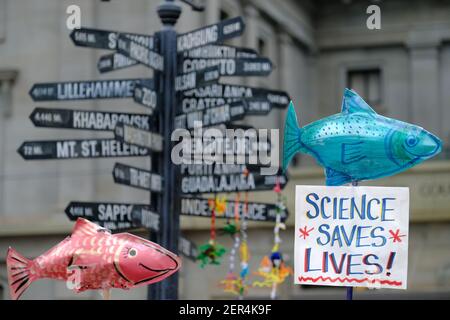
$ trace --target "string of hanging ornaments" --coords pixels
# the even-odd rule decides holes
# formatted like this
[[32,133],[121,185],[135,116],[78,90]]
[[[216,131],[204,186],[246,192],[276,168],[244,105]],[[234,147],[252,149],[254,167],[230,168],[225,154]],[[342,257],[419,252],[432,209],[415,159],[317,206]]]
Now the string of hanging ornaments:
[[214,198],[208,200],[208,204],[211,211],[211,219],[210,236],[210,240],[206,244],[199,246],[199,254],[196,259],[200,262],[200,267],[203,268],[207,265],[220,265],[221,261],[220,260],[222,256],[226,253],[225,247],[217,243],[216,228],[216,214],[221,215],[225,213],[226,209],[227,202],[225,197],[219,198],[216,195]]
[[285,230],[286,226],[282,221],[282,213],[285,209],[285,202],[286,198],[281,195],[281,188],[278,178],[276,185],[273,190],[277,195],[276,218],[274,229],[274,242],[270,256],[264,256],[257,271],[254,274],[263,278],[263,281],[253,281],[253,287],[267,287],[271,288],[270,299],[277,299],[277,287],[284,282],[289,276],[293,274],[293,271],[291,267],[286,266],[282,253],[280,249],[280,245],[282,242],[280,235],[280,230]]

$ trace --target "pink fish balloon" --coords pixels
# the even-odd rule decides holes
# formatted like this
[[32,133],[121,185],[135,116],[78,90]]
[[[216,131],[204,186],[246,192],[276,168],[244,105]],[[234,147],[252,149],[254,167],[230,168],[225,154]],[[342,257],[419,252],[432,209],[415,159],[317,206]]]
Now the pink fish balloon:
[[172,275],[180,268],[181,264],[179,257],[155,243],[128,233],[112,234],[105,229],[87,220],[78,218],[71,235],[42,255],[33,260],[27,259],[10,247],[7,254],[7,269],[11,298],[15,300],[20,297],[33,281],[46,278],[67,281],[68,287],[78,292],[101,289],[106,290],[113,288],[128,289],[158,282]]

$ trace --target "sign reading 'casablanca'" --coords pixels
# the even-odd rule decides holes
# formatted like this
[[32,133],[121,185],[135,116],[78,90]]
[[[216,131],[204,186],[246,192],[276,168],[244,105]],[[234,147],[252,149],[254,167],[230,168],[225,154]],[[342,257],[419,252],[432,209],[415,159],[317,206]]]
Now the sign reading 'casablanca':
[[270,102],[274,108],[286,108],[291,99],[287,93],[279,90],[273,90],[243,86],[226,84],[211,84],[205,86],[182,92],[185,98],[205,99],[220,98],[224,99],[251,98],[263,98]]
[[312,186],[296,186],[295,257],[295,283],[305,285],[354,286],[363,287],[401,289],[407,289],[408,240],[409,236],[409,188],[368,187],[334,187]]
[[128,157],[141,156],[150,156],[149,149],[126,144],[114,139],[91,139],[87,140],[72,140],[38,141],[26,141],[19,147],[18,152],[24,159],[29,160],[60,159],[94,158]]
[[121,113],[111,112],[91,111],[49,108],[42,108],[38,107],[31,113],[30,118],[34,125],[38,127],[60,128],[90,130],[113,131],[115,128],[117,123],[121,122],[126,124],[131,125],[143,130],[149,130],[153,125],[153,121],[149,115],[143,114]]

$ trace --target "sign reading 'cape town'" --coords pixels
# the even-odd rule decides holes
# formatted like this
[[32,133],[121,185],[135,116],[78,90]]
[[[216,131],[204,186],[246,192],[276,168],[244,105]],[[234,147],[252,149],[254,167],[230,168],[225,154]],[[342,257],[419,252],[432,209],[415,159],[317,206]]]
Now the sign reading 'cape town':
[[204,70],[209,67],[217,66],[221,76],[268,76],[272,71],[272,63],[268,58],[236,59],[193,59],[187,58],[180,61],[179,69],[183,73],[187,73]]
[[202,122],[202,127],[207,127],[216,125],[221,124],[225,124],[234,121],[243,119],[246,113],[247,106],[245,102],[241,100],[220,106],[208,109],[201,111],[197,111],[186,114],[183,114],[175,117],[175,128],[180,129],[194,129],[195,125],[195,122]]
[[117,51],[127,57],[137,61],[149,67],[159,71],[163,71],[164,67],[164,60],[162,56],[155,52],[150,50],[146,47],[142,45],[123,35],[119,35],[117,46]]
[[[242,202],[237,203],[240,218],[244,215],[245,207],[247,204],[247,219],[253,221],[276,221],[277,211],[278,209],[276,204],[257,203],[249,202],[248,203]],[[196,217],[211,217],[211,210],[207,199],[201,198],[181,198],[181,215]],[[235,201],[227,201],[226,210],[223,214],[216,214],[216,218],[232,219],[235,218],[235,211],[236,205]],[[280,208],[281,221],[285,221],[288,216],[288,211],[284,208]]]
[[116,163],[113,170],[113,174],[114,182],[120,184],[136,188],[154,192],[162,192],[162,177],[149,171],[141,169],[118,163]]
[[128,125],[122,123],[118,123],[114,131],[116,139],[122,141],[126,143],[143,147],[147,148],[153,151],[161,152],[163,149],[163,138],[161,135],[147,131],[141,130]]
[[94,158],[126,157],[141,156],[150,156],[149,149],[126,144],[113,139],[92,139],[88,140],[31,141],[26,141],[19,147],[18,151],[24,159],[29,160],[60,159]]
[[76,46],[87,47],[92,48],[112,50],[116,50],[118,42],[119,35],[129,38],[143,46],[144,46],[151,50],[155,50],[155,40],[153,36],[139,34],[119,32],[88,28],[81,28],[79,29],[75,29],[71,32],[70,37]]
[[181,61],[183,58],[198,59],[209,59],[207,58],[216,59],[222,59],[245,58],[259,58],[256,50],[249,48],[245,48],[226,45],[208,45],[180,53],[178,56]]
[[143,114],[122,113],[93,111],[75,110],[51,108],[42,108],[38,107],[31,113],[30,118],[34,125],[38,127],[77,129],[90,130],[113,131],[119,122],[134,126],[143,130],[149,130],[153,125],[153,120],[149,115]]
[[217,193],[226,192],[253,191],[259,191],[272,190],[279,181],[281,188],[284,188],[288,181],[287,176],[285,175],[266,176],[259,173],[250,173],[243,174],[220,175],[198,176],[183,176],[181,182],[181,189],[183,194]]
[[108,80],[86,81],[65,82],[47,83],[40,83],[33,85],[30,91],[30,95],[34,101],[54,101],[75,100],[98,99],[106,99],[129,98],[134,96],[134,87],[136,83],[144,83],[150,79],[125,79],[123,80]]
[[153,212],[148,205],[121,203],[108,203],[100,202],[96,203],[92,202],[72,202],[66,207],[65,212],[71,221],[76,221],[79,217],[84,218],[94,222],[112,231],[144,227],[148,228],[154,231],[159,231],[160,218],[159,214]]
[[[291,99],[287,93],[283,91],[266,89],[235,85],[223,84],[211,84],[205,86],[183,92],[184,98],[193,98],[197,100],[196,104],[199,105],[198,99],[216,99],[220,98],[224,99],[251,98],[263,98],[270,102],[274,108],[286,108]],[[183,98],[182,105],[183,107],[186,103]],[[196,102],[190,100],[191,104]],[[206,102],[202,102],[202,104],[207,104]]]
[[177,41],[177,51],[180,52],[204,46],[206,45],[220,43],[224,41],[238,36],[242,34],[245,28],[245,24],[241,16],[236,18],[228,19],[215,24],[204,27],[178,36]]

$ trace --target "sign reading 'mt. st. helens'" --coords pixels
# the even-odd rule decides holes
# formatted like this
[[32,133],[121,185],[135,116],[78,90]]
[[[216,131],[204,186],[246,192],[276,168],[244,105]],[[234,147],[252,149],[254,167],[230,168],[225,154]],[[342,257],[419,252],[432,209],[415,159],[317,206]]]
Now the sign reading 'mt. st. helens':
[[26,141],[19,147],[18,152],[24,159],[29,160],[62,159],[101,158],[124,157],[142,156],[146,156],[150,155],[149,149],[126,144],[113,139],[90,139],[88,140],[64,140],[42,141]]

